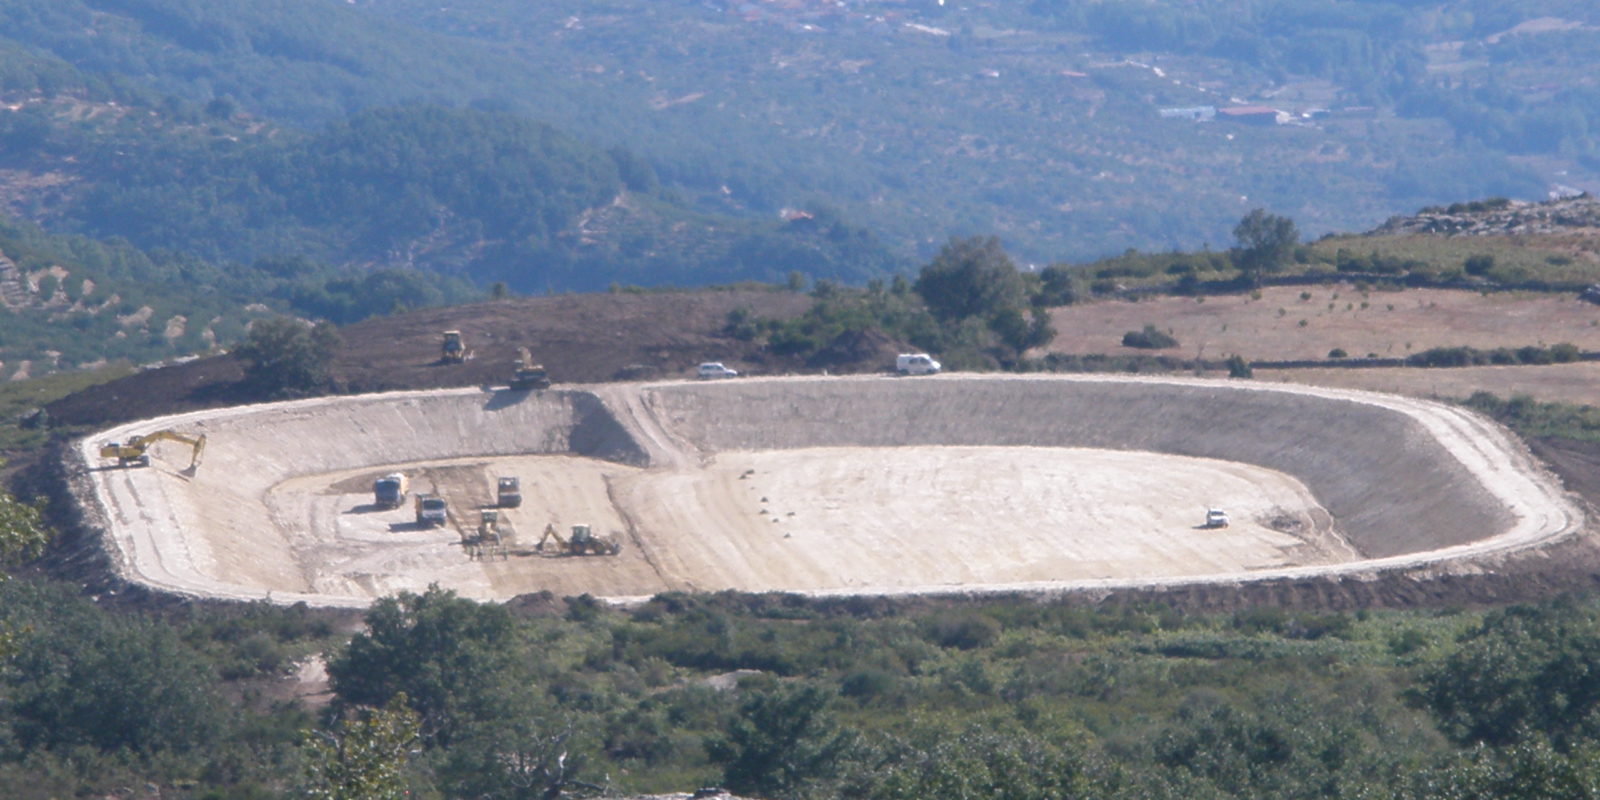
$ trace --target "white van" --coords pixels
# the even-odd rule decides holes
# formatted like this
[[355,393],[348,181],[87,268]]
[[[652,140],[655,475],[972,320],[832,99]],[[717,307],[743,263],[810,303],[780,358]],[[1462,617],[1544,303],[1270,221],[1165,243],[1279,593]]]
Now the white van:
[[699,379],[705,380],[738,377],[738,371],[726,367],[720,362],[704,362],[697,367],[697,375]]
[[941,363],[925,353],[918,353],[914,354],[898,354],[896,361],[896,371],[902,374],[913,375],[935,374],[941,371]]

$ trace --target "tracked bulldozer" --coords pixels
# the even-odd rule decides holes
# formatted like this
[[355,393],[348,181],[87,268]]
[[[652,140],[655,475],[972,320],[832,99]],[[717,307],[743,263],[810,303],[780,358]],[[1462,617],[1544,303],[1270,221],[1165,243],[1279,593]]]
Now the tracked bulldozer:
[[530,351],[525,347],[521,346],[509,387],[514,390],[537,390],[549,388],[551,384],[548,374],[543,365],[533,363]]
[[204,434],[193,435],[181,433],[171,430],[161,430],[151,433],[135,437],[125,442],[106,442],[99,450],[101,458],[117,460],[118,466],[126,467],[137,466],[148,466],[150,462],[150,450],[158,441],[171,441],[189,445],[192,449],[191,463],[185,470],[192,471],[196,470],[201,461],[207,438]]

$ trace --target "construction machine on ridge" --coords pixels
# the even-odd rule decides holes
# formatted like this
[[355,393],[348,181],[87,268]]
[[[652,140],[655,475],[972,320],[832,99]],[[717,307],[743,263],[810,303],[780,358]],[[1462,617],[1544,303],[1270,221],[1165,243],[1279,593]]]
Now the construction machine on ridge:
[[100,448],[99,453],[102,458],[117,460],[119,466],[125,467],[138,466],[148,466],[150,462],[150,448],[159,441],[172,441],[189,445],[192,449],[192,459],[186,471],[195,471],[200,463],[206,442],[205,434],[190,435],[171,430],[162,430],[135,437],[125,442],[107,442]]

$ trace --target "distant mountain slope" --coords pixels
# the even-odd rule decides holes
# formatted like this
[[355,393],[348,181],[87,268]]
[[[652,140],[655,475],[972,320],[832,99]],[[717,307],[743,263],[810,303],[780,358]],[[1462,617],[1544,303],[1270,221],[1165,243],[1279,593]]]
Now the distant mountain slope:
[[[54,3],[0,0],[0,34],[22,49],[198,106],[212,102],[292,125],[316,125],[365,108],[420,101],[498,109],[541,120],[604,149],[618,144],[650,161],[665,186],[700,209],[770,219],[785,207],[832,206],[909,254],[927,255],[951,234],[996,233],[1025,261],[1058,261],[1121,251],[1223,244],[1241,213],[1259,205],[1294,217],[1308,233],[1365,229],[1397,211],[1468,197],[1503,195],[1533,199],[1558,186],[1599,189],[1600,92],[1591,81],[1600,26],[1591,5],[1551,0],[1512,4],[1459,0],[1421,6],[1374,2],[1243,0],[942,4],[929,0],[733,4],[695,0],[463,0],[459,2],[291,0],[60,0]],[[1266,106],[1293,124],[1261,126],[1160,117],[1161,109]]]
[[228,346],[243,337],[249,321],[280,312],[350,323],[400,308],[459,302],[479,296],[460,281],[411,270],[356,271],[326,267],[304,259],[263,260],[251,266],[221,266],[177,253],[141,251],[124,241],[102,241],[80,236],[46,234],[33,226],[0,218],[0,380],[25,378],[117,359],[139,364],[167,360]]
[[12,211],[54,227],[125,239],[143,247],[191,253],[218,263],[290,257],[364,268],[416,268],[464,277],[485,288],[497,281],[518,292],[599,289],[613,283],[699,285],[747,280],[782,281],[790,271],[858,282],[904,265],[870,234],[821,206],[763,219],[735,219],[692,211],[661,188],[650,166],[624,149],[602,150],[545,125],[507,114],[429,105],[370,109],[306,132],[263,123],[218,100],[201,111],[189,107],[151,108],[132,101],[97,100],[87,79],[78,94],[13,93],[14,112],[0,114],[0,142],[17,145],[0,151],[0,198]]

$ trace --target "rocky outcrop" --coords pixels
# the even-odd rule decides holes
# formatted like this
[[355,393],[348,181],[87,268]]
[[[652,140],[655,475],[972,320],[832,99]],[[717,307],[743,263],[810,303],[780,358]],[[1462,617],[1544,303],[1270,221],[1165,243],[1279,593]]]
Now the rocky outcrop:
[[1600,230],[1600,200],[1586,194],[1538,203],[1516,201],[1492,200],[1425,209],[1414,216],[1397,216],[1391,218],[1367,235],[1427,234],[1449,236],[1519,235],[1565,233],[1586,229]]

